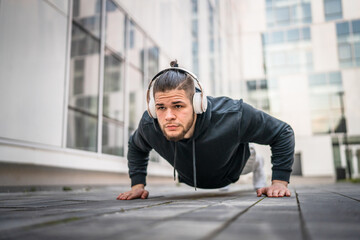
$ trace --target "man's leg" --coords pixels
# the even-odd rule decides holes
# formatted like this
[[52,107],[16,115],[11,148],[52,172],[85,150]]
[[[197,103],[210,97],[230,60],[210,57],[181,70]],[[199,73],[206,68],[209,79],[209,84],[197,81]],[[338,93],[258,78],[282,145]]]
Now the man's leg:
[[253,185],[255,189],[258,189],[266,186],[266,176],[264,168],[264,159],[261,155],[257,154],[256,155],[256,159],[254,164],[253,173]]

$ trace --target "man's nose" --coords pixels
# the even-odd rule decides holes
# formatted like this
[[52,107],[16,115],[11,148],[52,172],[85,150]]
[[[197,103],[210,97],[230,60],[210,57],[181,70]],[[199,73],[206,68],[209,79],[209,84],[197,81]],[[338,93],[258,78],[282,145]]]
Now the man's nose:
[[171,109],[167,109],[165,117],[165,121],[166,119],[167,121],[175,119],[176,117],[172,110]]

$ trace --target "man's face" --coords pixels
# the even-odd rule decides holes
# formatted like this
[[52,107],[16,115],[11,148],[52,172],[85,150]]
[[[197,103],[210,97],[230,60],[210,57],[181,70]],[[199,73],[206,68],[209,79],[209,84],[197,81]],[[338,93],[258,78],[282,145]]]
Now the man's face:
[[164,92],[159,92],[155,93],[155,102],[157,118],[162,131],[166,138],[170,141],[178,141],[185,138],[189,138],[192,136],[195,124],[195,120],[196,116],[193,111],[193,107],[191,102],[187,96],[185,90],[172,90]]

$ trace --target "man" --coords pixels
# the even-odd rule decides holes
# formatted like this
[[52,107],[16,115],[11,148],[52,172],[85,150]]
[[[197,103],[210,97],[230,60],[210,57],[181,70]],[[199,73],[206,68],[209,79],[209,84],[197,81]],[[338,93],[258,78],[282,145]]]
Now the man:
[[117,200],[128,200],[138,198],[146,199],[150,193],[145,188],[149,152],[153,149],[171,164],[177,172],[179,181],[195,187],[208,189],[224,187],[237,181],[250,155],[249,146],[250,142],[270,145],[272,153],[272,184],[268,187],[263,187],[257,190],[257,196],[264,194],[270,197],[277,197],[290,196],[290,192],[287,186],[289,181],[294,152],[294,133],[289,125],[265,113],[254,108],[240,100],[235,100],[224,97],[214,98],[206,96],[202,87],[196,76],[184,69],[178,67],[177,62],[172,62],[171,67],[158,73],[149,84],[147,97],[148,105],[148,111],[144,113],[137,129],[129,139],[128,160],[129,172],[132,187],[130,191],[118,195]]

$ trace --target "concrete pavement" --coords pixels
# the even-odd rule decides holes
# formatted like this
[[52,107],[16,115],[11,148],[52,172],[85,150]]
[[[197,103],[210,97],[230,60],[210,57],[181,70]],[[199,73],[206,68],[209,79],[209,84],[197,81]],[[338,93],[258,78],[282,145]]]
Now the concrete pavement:
[[150,196],[148,200],[115,201],[117,193],[128,190],[128,186],[81,189],[70,191],[45,191],[21,193],[0,193],[0,239],[184,239],[338,239],[360,239],[360,184],[349,184],[345,183],[337,184],[290,186],[293,196],[286,198],[277,198],[257,197],[250,185],[231,184],[229,191],[224,192],[217,190],[195,190],[184,185],[178,186],[168,183],[164,185],[157,185],[149,186]]

